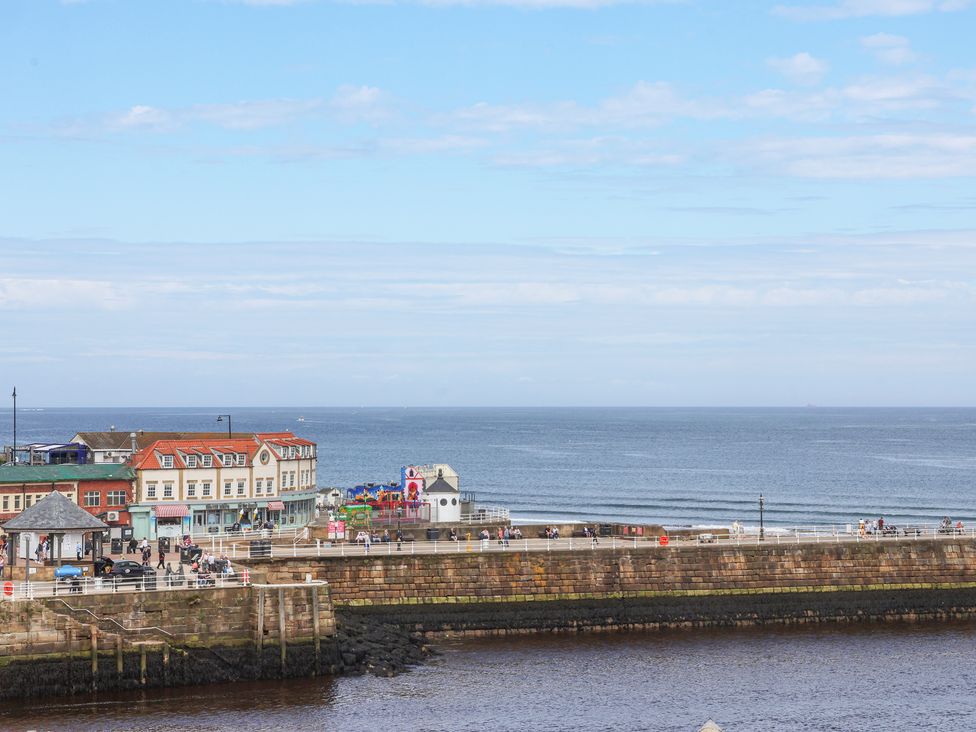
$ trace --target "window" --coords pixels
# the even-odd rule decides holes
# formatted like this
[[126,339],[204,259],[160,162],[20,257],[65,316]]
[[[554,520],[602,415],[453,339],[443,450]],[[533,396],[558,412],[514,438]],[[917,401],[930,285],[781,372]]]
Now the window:
[[241,496],[245,495],[245,480],[239,480],[237,484],[237,496]]
[[165,469],[169,469],[173,467],[173,455],[164,455],[161,459],[161,466]]
[[186,458],[186,464],[187,468],[197,468],[197,455],[188,455]]
[[206,498],[211,496],[211,484],[208,480],[202,483],[202,497]]
[[97,507],[101,505],[100,494],[98,491],[90,491],[84,493],[84,505],[87,507]]
[[307,458],[310,457],[310,446],[304,445],[306,446],[302,446],[302,453],[303,457]]
[[293,460],[296,456],[296,447],[292,446],[291,446],[289,450],[289,457]]
[[173,483],[169,482],[165,482],[163,488],[163,498],[173,498]]
[[2,498],[2,509],[4,513],[9,512],[9,496],[5,495]]
[[122,490],[110,491],[107,495],[107,506],[124,506],[127,501],[126,491]]
[[223,454],[222,457],[222,463],[224,467],[232,467],[233,463],[233,456],[229,454]]
[[263,491],[263,483],[262,479],[257,479],[255,485],[256,494],[260,495]]
[[14,509],[15,511],[19,511],[21,507],[21,496],[19,495],[15,495],[14,498]]
[[186,494],[188,498],[196,498],[196,482],[187,482]]
[[274,479],[272,478],[268,478],[267,481],[267,494],[272,494],[274,491]]
[[239,453],[236,455],[237,461],[237,466],[246,466],[246,453]]
[[153,483],[146,483],[146,499],[155,499],[157,494],[157,485],[154,481]]
[[208,468],[212,467],[213,463],[213,459],[212,455],[204,455],[201,457],[202,465],[203,467]]
[[290,474],[290,487],[294,487],[295,485],[295,478],[296,474],[295,471],[291,471]]
[[231,496],[232,486],[232,481],[225,481],[223,495],[227,497]]

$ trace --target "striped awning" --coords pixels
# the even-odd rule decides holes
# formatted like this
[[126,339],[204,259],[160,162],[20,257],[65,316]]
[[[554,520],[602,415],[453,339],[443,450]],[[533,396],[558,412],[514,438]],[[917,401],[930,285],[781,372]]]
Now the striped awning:
[[281,501],[269,501],[267,507],[268,511],[281,511],[285,510],[285,504]]
[[156,518],[178,518],[190,515],[189,510],[187,505],[173,504],[175,505],[159,505],[155,506]]

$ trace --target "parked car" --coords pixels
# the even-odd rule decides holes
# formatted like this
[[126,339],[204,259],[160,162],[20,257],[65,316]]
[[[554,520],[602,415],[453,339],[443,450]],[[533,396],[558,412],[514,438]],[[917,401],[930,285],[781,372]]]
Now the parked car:
[[68,579],[76,577],[81,577],[83,573],[82,569],[73,565],[68,564],[56,568],[54,574],[56,579],[62,580],[63,579]]
[[148,589],[155,589],[156,583],[156,573],[154,569],[131,560],[120,560],[115,562],[108,574],[116,584],[130,584],[144,586]]

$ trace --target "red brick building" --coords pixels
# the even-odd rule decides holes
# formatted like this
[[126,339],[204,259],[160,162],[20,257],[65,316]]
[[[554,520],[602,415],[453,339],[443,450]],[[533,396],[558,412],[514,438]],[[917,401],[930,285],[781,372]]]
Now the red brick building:
[[63,494],[84,509],[111,526],[129,526],[131,521],[128,508],[133,499],[134,472],[127,466],[115,464],[74,465],[66,464],[37,466],[9,465],[0,466],[0,526],[54,490]]

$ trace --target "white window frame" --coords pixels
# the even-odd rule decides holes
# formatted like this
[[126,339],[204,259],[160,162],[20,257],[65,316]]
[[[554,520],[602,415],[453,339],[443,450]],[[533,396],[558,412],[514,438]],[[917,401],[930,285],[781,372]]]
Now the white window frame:
[[242,496],[246,495],[246,481],[242,479],[237,481],[237,491],[236,496]]
[[209,454],[202,456],[202,467],[209,468],[213,467],[213,456]]
[[263,479],[256,479],[255,484],[255,492],[258,496],[263,493]]
[[[101,506],[101,495],[99,491],[86,491],[84,495],[84,501],[86,507],[97,507]],[[94,502],[92,502],[92,497],[94,497]]]
[[233,482],[227,479],[224,483],[224,491],[223,493],[224,497],[230,497],[232,494]]
[[236,453],[236,462],[237,466],[246,466],[246,453]]
[[163,482],[163,499],[172,499],[174,496],[174,486],[172,482]]
[[268,478],[266,488],[266,495],[272,495],[274,492],[274,478]]
[[232,467],[234,462],[233,456],[230,454],[222,454],[222,463],[223,467]]
[[146,499],[156,499],[157,491],[157,482],[152,482],[150,483],[146,483]]
[[164,469],[173,469],[173,455],[161,455],[161,467]]
[[186,455],[186,468],[197,468],[197,455]]
[[203,481],[201,488],[201,496],[205,498],[211,497],[211,493],[212,485],[210,481]]
[[197,485],[195,481],[187,482],[186,489],[186,494],[187,498],[195,498]]

